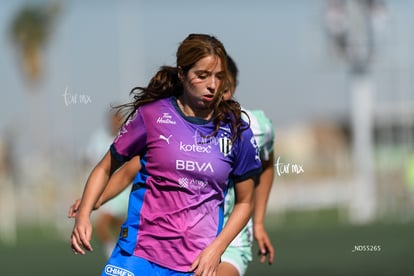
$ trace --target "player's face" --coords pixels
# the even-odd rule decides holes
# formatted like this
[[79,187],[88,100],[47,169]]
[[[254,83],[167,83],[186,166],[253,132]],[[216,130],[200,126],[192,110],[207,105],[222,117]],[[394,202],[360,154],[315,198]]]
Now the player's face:
[[209,109],[214,99],[214,96],[217,92],[224,78],[224,74],[221,61],[217,56],[212,55],[203,58],[196,62],[192,68],[188,72],[186,76],[182,79],[184,90],[183,97],[187,105],[188,105],[194,109]]

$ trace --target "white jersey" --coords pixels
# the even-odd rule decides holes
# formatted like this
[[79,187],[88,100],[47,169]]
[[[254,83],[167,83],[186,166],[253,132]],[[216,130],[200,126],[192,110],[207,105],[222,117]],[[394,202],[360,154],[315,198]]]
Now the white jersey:
[[[246,110],[242,109],[248,114],[248,119],[243,113],[243,119],[248,123],[250,119],[250,127],[253,133],[257,143],[259,149],[260,157],[262,161],[266,161],[270,159],[270,154],[273,150],[274,138],[274,129],[272,124],[269,118],[265,115],[263,111],[259,110]],[[251,218],[245,227],[232,242],[229,246],[246,247],[251,247],[253,239],[252,220]],[[235,196],[234,185],[231,183],[225,198],[224,215],[224,223],[226,223],[233,209],[235,202]]]

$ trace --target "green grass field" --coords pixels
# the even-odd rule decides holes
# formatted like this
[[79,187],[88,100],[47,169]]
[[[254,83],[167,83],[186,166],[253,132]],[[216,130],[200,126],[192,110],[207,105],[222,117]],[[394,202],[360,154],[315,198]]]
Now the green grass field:
[[[272,231],[272,240],[276,248],[276,257],[275,262],[271,267],[258,264],[257,258],[249,268],[247,275],[349,275],[359,275],[363,276],[372,275],[414,275],[414,225],[377,225],[355,227],[347,226],[333,226],[302,228],[285,228]],[[357,245],[368,245],[368,247],[358,247],[361,251],[352,252]],[[381,251],[367,251],[377,249],[369,246],[380,246]]]
[[[268,229],[276,249],[276,258],[273,265],[259,264],[256,255],[248,270],[247,275],[258,275],[262,276],[271,275],[317,275],[324,276],[359,275],[363,276],[374,275],[405,276],[414,275],[414,223],[404,224],[376,224],[361,226],[342,225],[338,223],[313,219],[310,223],[300,217],[293,218],[281,225],[274,223],[279,217],[269,217]],[[71,254],[69,242],[61,239],[52,230],[42,230],[35,228],[19,229],[17,246],[11,247],[0,243],[0,275],[16,276],[35,275],[47,276],[52,275],[64,276],[69,275],[99,275],[105,260],[96,241],[94,253],[83,256]],[[366,245],[365,251],[352,252],[355,246]],[[366,251],[372,249],[368,246],[380,246],[381,251]],[[308,215],[301,217],[310,219]],[[258,252],[256,246],[253,252]]]

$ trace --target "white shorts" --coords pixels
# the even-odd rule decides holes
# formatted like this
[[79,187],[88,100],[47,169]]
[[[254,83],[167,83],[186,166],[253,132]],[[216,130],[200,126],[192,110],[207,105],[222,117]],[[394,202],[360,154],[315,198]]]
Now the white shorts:
[[229,245],[229,246],[225,251],[222,256],[221,259],[222,262],[226,262],[232,264],[238,271],[240,276],[243,276],[246,272],[249,262],[252,261],[252,251],[250,246],[235,246]]

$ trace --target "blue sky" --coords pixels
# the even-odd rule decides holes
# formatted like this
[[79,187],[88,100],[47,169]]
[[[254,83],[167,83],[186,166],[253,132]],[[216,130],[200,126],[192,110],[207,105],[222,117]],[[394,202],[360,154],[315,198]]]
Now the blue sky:
[[[17,63],[17,56],[7,35],[7,28],[12,16],[25,3],[42,1],[2,1],[0,12],[0,80],[3,88],[1,105],[0,133],[12,130],[27,149],[31,147],[26,134],[34,133],[49,146],[56,148],[63,146],[70,151],[83,149],[92,132],[104,124],[104,115],[110,103],[126,102],[131,87],[145,84],[160,65],[168,64],[174,65],[174,55],[179,42],[192,32],[213,34],[219,38],[236,61],[240,70],[240,84],[236,96],[245,108],[263,109],[272,120],[277,132],[297,124],[306,124],[316,120],[333,120],[349,118],[349,76],[345,62],[334,57],[329,48],[323,28],[323,0],[265,1],[186,1],[63,1],[62,10],[47,46],[44,50],[44,80],[36,89],[26,84]],[[414,68],[413,60],[414,32],[411,27],[414,23],[410,12],[414,7],[413,1],[403,0],[389,1],[390,22],[387,29],[388,39],[380,45],[373,76],[378,83],[378,100],[388,101],[394,99],[395,94],[412,100],[414,82],[410,81]],[[78,100],[68,104],[65,92]]]

